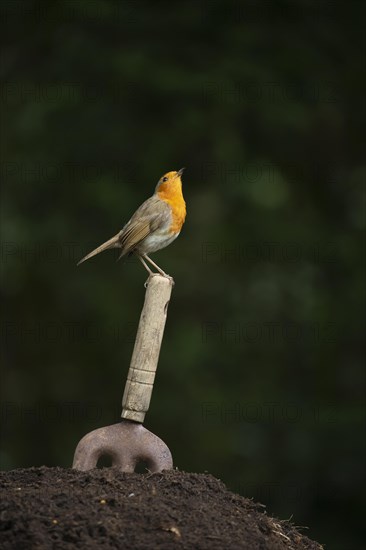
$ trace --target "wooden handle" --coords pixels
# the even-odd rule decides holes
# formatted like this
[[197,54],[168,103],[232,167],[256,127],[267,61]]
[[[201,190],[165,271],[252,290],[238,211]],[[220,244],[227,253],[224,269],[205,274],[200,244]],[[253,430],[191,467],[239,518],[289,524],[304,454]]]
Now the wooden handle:
[[159,355],[167,314],[167,310],[173,286],[173,280],[157,274],[149,278],[143,308],[141,314],[134,348],[122,401],[122,418],[136,421],[142,423],[149,407]]

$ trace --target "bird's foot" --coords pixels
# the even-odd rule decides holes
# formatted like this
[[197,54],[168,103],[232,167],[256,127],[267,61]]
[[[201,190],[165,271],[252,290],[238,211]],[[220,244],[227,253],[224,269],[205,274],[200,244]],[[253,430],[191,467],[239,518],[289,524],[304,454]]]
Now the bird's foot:
[[164,275],[171,283],[173,287],[175,284],[173,277],[167,274]]
[[[166,278],[170,280],[173,286],[175,284],[174,281],[173,277],[166,273],[160,268],[157,267],[159,266],[156,266],[158,270],[159,274]],[[158,274],[157,272],[156,274]]]
[[166,278],[171,282],[172,286],[176,285],[175,284],[173,277],[169,275],[164,272],[160,273],[161,272],[151,272],[149,275],[148,279],[145,281],[144,286],[146,289],[148,285],[150,280],[153,276],[162,276]]

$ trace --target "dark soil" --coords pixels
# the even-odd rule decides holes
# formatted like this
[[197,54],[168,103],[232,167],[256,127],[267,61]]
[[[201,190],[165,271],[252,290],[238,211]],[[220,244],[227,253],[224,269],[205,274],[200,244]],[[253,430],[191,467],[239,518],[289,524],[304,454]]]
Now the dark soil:
[[1,505],[0,510],[0,546],[1,550],[70,549],[162,549],[275,550],[295,549],[320,550],[321,546],[300,533],[288,521],[280,521],[267,516],[262,505],[230,492],[223,483],[210,475],[170,471],[154,474],[125,474],[113,468],[96,469],[85,473],[69,469],[43,467],[0,472]]

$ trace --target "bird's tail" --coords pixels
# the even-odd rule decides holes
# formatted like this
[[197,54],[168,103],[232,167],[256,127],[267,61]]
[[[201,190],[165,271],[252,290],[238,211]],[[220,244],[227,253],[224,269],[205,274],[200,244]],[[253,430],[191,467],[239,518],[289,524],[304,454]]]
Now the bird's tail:
[[113,248],[119,248],[120,246],[119,241],[120,233],[119,233],[113,237],[92,251],[82,258],[77,264],[78,265],[79,265],[85,261],[105,250]]

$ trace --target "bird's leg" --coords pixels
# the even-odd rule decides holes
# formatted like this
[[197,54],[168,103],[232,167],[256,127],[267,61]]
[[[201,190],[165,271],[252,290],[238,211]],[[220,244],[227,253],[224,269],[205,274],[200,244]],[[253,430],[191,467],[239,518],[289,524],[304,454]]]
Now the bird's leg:
[[160,274],[164,276],[169,278],[170,276],[165,273],[156,263],[151,260],[147,254],[143,254],[143,258],[146,260],[158,270]]
[[149,273],[149,276],[153,275],[154,273],[149,267],[144,260],[143,257],[138,254],[139,255],[137,255],[143,265]]
[[144,285],[146,289],[149,282],[150,277],[154,275],[154,273],[149,267],[144,260],[138,253],[137,255],[143,265],[149,273],[149,277],[148,278],[145,282]]
[[167,274],[154,262],[151,259],[147,254],[143,254],[143,258],[148,261],[158,270],[160,274],[167,278],[171,281],[172,285],[174,285],[174,280],[171,276]]
[[[146,289],[149,282],[150,277],[151,277],[157,274],[151,270],[144,260],[143,257],[138,254],[137,254],[144,267],[146,268],[149,273],[149,277],[148,278],[145,282],[144,285]],[[164,276],[169,278],[168,274],[167,276],[164,272],[161,273],[165,275]],[[159,271],[161,271],[158,267],[159,266],[156,266]],[[144,256],[145,258],[145,255]]]
[[162,275],[170,280],[174,286],[174,281],[172,277],[164,272],[160,267],[156,264],[145,254],[142,255],[138,254],[138,256],[140,260],[149,273],[149,277],[147,281],[145,283],[145,288],[147,285],[150,277],[156,274],[149,267],[144,260],[146,260],[150,262],[159,272]]

